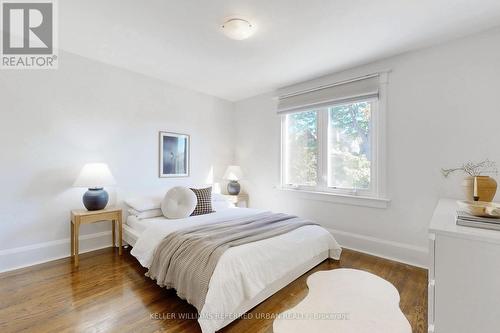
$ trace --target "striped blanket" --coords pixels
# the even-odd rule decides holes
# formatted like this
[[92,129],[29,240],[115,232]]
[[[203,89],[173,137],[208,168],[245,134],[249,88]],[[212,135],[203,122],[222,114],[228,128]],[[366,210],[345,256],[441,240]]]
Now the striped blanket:
[[220,257],[228,248],[277,236],[307,225],[317,225],[314,222],[286,214],[266,212],[250,216],[187,228],[169,234],[157,247],[154,254],[152,263],[146,275],[155,280],[157,284],[163,287],[176,289],[178,296],[186,300],[200,311],[204,306],[210,280]]

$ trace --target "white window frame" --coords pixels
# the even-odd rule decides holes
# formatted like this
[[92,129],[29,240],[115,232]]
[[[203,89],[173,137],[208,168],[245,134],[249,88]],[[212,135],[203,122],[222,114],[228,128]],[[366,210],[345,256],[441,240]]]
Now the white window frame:
[[[334,103],[325,107],[303,109],[289,114],[311,111],[318,111],[317,121],[318,141],[318,177],[316,186],[294,185],[285,183],[286,177],[286,146],[287,114],[281,115],[281,184],[280,188],[284,190],[311,194],[313,198],[318,198],[318,195],[328,195],[328,201],[382,208],[387,207],[389,200],[386,191],[386,123],[387,87],[387,73],[383,73],[380,77],[379,98],[362,98],[336,104]],[[371,166],[370,189],[349,189],[328,187],[328,181],[327,177],[328,167],[328,133],[329,127],[328,120],[328,108],[335,106],[366,101],[372,102],[371,117]],[[338,200],[334,197],[341,198]]]

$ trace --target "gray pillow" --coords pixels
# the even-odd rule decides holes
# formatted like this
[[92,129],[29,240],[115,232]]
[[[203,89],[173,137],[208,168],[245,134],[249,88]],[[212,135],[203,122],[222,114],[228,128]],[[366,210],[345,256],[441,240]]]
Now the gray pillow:
[[212,207],[212,187],[209,187],[200,189],[191,188],[192,192],[196,195],[197,200],[197,204],[195,209],[194,210],[191,214],[192,216],[213,213],[214,211]]

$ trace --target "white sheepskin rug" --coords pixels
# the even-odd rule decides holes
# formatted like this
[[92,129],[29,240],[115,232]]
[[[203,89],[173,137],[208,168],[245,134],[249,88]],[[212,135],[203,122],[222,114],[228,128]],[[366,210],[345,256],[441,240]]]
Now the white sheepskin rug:
[[274,320],[273,327],[275,333],[315,332],[342,333],[412,333],[411,326],[399,307],[400,297],[396,288],[389,282],[375,275],[364,271],[352,269],[333,269],[335,270],[317,272],[308,277],[307,282],[309,293],[298,305],[282,313]]

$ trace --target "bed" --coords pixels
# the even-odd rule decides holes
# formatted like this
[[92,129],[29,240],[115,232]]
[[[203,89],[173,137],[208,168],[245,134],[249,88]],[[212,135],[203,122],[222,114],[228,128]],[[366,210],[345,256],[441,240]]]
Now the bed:
[[[322,227],[315,225],[308,225],[278,236],[230,248],[220,258],[210,280],[208,291],[203,308],[199,312],[199,323],[203,333],[211,333],[221,329],[281,289],[306,272],[328,258],[340,259],[341,248],[330,233]],[[140,219],[130,215],[124,227],[124,240],[133,247],[131,254],[146,268],[150,267],[155,248],[168,235],[181,229],[204,224],[209,225],[222,218],[227,219],[245,217],[261,213],[262,210],[246,208],[227,208],[207,215],[193,216],[183,219],[170,220],[163,217]]]

